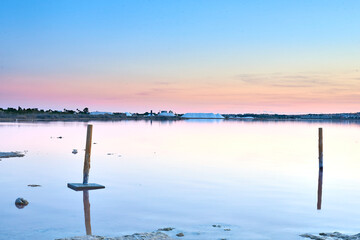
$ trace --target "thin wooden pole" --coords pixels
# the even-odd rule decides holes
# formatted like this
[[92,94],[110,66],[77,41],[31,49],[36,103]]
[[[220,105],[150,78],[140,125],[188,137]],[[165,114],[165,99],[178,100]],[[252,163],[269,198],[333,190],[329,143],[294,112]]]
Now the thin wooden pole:
[[320,128],[319,129],[319,168],[322,169],[323,167],[323,132],[322,130],[324,129]]
[[88,190],[84,190],[86,191],[83,191],[83,195],[84,213],[85,221],[86,235],[92,235],[91,224],[90,212],[90,208],[89,195]]
[[88,125],[87,128],[87,136],[86,143],[85,156],[83,174],[83,184],[88,184],[89,173],[90,169],[90,163],[91,149],[92,135],[92,131],[93,127],[92,125]]

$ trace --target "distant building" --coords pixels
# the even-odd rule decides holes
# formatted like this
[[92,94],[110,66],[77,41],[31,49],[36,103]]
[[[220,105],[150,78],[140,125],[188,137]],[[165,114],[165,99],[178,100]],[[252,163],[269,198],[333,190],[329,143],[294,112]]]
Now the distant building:
[[175,117],[175,115],[172,111],[166,112],[168,111],[162,111],[157,115],[161,117],[161,116],[164,117]]

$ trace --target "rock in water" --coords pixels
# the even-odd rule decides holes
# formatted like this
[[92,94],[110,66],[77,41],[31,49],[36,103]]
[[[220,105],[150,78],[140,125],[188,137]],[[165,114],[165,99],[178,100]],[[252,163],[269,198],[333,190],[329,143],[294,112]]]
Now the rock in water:
[[29,204],[28,201],[22,198],[17,198],[15,202],[15,206],[20,209],[21,209],[28,205]]
[[302,237],[311,239],[316,240],[360,240],[360,233],[355,235],[348,235],[337,232],[332,232],[334,233],[319,233],[319,235],[305,234],[299,235]]
[[152,232],[148,233],[136,233],[132,235],[127,235],[120,237],[115,237],[111,238],[109,237],[95,236],[93,235],[89,236],[73,237],[69,238],[57,239],[55,240],[175,240],[167,235],[161,232]]
[[166,228],[161,228],[157,230],[159,231],[171,231],[175,229],[171,227],[164,227]]
[[79,153],[78,152],[78,150],[77,149],[73,149],[72,153],[75,154]]
[[5,158],[20,157],[24,157],[25,155],[24,153],[20,152],[16,151],[18,152],[0,152],[0,158]]
[[122,236],[124,237],[117,237],[113,239],[115,240],[174,240],[165,234],[160,232],[152,232],[150,233],[136,233],[132,235]]
[[35,184],[30,184],[26,186],[30,187],[41,187],[41,185]]

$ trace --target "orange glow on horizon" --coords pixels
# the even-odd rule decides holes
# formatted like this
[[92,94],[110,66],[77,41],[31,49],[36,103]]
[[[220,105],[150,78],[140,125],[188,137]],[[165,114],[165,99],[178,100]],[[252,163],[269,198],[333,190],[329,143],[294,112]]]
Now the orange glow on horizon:
[[181,113],[188,112],[217,112],[221,113],[270,112],[280,113],[337,112],[355,112],[360,111],[360,91],[359,74],[355,72],[333,74],[304,74],[296,76],[281,74],[266,75],[262,74],[253,74],[243,75],[216,81],[184,81],[164,82],[141,79],[137,81],[129,82],[109,80],[98,82],[94,80],[78,79],[54,79],[50,82],[46,79],[34,80],[21,77],[16,78],[0,88],[0,99],[4,102],[17,102],[11,106],[50,108],[73,108],[87,106],[92,110],[121,111],[142,112],[152,110],[156,111],[164,109]]

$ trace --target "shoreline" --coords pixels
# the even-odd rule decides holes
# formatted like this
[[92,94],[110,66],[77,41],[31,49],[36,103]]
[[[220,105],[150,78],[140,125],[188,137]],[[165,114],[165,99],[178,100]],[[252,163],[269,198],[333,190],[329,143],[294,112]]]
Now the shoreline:
[[360,124],[360,119],[298,119],[283,119],[279,118],[257,119],[250,120],[230,119],[213,119],[195,118],[189,119],[173,117],[174,118],[165,118],[163,117],[159,118],[155,117],[149,118],[137,118],[128,117],[126,118],[58,118],[52,119],[30,118],[26,119],[10,118],[0,118],[0,123],[39,123],[62,122],[109,122],[132,121],[146,121],[165,122],[188,121],[208,121],[221,122],[219,121],[228,122],[244,122],[248,123],[265,122],[279,122],[318,123],[337,123],[356,124]]
[[239,114],[208,114],[204,113],[196,114],[173,114],[171,111],[171,115],[162,114],[156,115],[158,114],[138,113],[130,114],[126,113],[94,112],[97,114],[92,114],[87,110],[76,112],[75,111],[63,110],[65,112],[48,110],[47,111],[35,109],[22,109],[18,110],[9,108],[6,110],[0,108],[0,122],[33,122],[37,121],[41,122],[60,121],[74,121],[78,122],[99,121],[114,121],[133,120],[137,121],[142,120],[149,121],[170,121],[191,120],[224,121],[244,121],[248,122],[257,121],[273,121],[322,122],[352,122],[356,123],[360,122],[360,112],[354,113],[340,113],[326,114],[322,113],[318,114],[302,114],[298,115],[288,114],[257,114],[253,113]]

